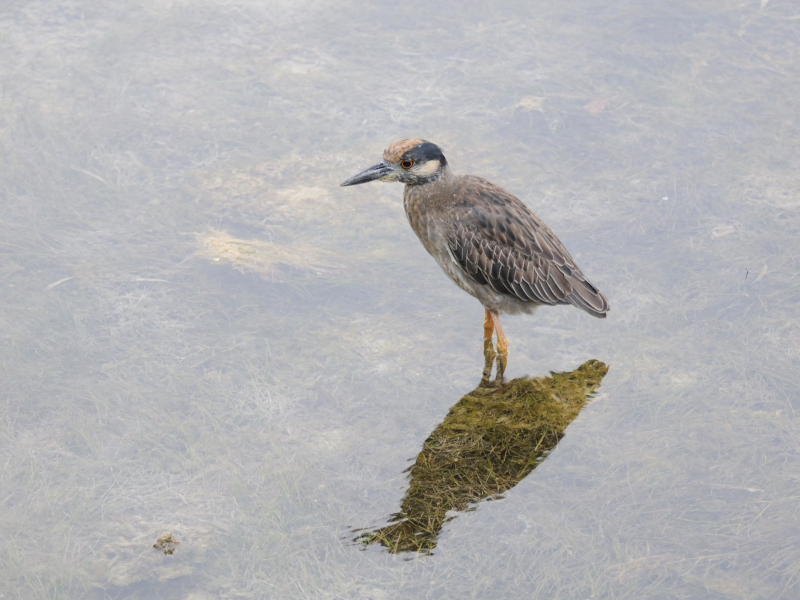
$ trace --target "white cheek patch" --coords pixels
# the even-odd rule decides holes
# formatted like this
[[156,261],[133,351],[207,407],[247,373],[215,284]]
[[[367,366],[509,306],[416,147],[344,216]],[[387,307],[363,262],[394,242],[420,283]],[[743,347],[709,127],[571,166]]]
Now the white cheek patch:
[[438,160],[431,160],[416,167],[412,169],[413,173],[422,177],[428,177],[432,175],[439,169],[441,165]]

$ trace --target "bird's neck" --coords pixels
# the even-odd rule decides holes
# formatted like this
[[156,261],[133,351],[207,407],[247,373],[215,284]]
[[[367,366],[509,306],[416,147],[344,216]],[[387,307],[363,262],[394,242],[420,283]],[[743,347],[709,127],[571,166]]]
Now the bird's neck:
[[425,216],[432,216],[442,210],[446,210],[451,202],[453,186],[457,179],[446,165],[437,174],[435,178],[428,179],[425,183],[417,184],[406,184],[404,191],[404,207],[415,231],[422,224],[414,222]]

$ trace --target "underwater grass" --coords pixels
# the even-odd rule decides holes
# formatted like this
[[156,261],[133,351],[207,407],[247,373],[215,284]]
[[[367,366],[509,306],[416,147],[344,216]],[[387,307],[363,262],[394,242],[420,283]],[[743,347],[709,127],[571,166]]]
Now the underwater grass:
[[[798,586],[792,515],[797,513],[797,302],[798,44],[791,4],[719,1],[648,6],[549,3],[497,8],[427,5],[385,20],[382,6],[356,10],[328,4],[119,2],[101,5],[80,2],[9,2],[0,13],[0,60],[5,74],[0,110],[0,229],[0,433],[2,437],[0,594],[25,598],[350,597],[793,598]],[[455,170],[486,176],[522,197],[549,223],[612,302],[611,318],[598,324],[565,309],[509,321],[512,375],[562,370],[594,355],[613,365],[599,401],[575,424],[557,452],[502,500],[449,524],[433,558],[405,563],[383,551],[357,552],[344,542],[352,525],[396,510],[405,489],[401,471],[454,400],[480,379],[480,307],[443,278],[406,227],[398,187],[335,188],[342,178],[375,161],[386,143],[419,134],[441,144]],[[322,277],[290,267],[268,275],[211,268],[198,254],[197,233],[213,230],[243,242],[319,250],[343,269]],[[170,557],[151,548],[169,530],[183,542]]]

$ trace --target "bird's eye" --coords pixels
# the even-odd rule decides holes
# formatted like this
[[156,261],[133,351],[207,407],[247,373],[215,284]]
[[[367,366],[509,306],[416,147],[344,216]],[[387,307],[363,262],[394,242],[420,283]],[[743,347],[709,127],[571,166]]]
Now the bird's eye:
[[414,166],[414,161],[410,160],[403,160],[400,164],[402,168],[403,168],[407,170]]

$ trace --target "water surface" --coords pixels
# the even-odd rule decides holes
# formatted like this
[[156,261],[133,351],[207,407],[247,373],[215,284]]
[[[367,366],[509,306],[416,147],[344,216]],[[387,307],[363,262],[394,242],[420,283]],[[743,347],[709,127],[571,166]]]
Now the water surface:
[[[0,418],[0,598],[348,598],[540,598],[789,599],[800,592],[800,420],[798,416],[800,168],[800,11],[789,1],[406,3],[279,2],[8,0],[0,11]],[[611,367],[594,401],[580,413],[552,454],[499,501],[484,503],[445,524],[429,557],[353,544],[354,528],[382,527],[398,509],[408,484],[404,471],[454,404],[480,381],[483,308],[449,282],[418,242],[403,217],[400,186],[378,184],[339,189],[340,180],[377,161],[386,144],[413,136],[440,144],[455,172],[485,176],[519,196],[556,231],[591,280],[608,296],[613,310],[604,322],[565,306],[504,320],[511,345],[509,377],[573,370],[593,358]],[[181,542],[169,556],[151,547],[166,533]]]

